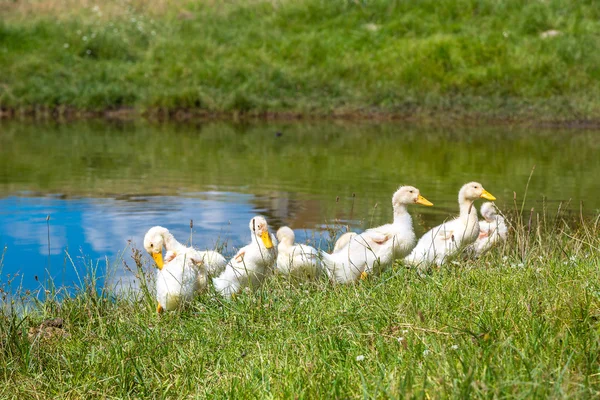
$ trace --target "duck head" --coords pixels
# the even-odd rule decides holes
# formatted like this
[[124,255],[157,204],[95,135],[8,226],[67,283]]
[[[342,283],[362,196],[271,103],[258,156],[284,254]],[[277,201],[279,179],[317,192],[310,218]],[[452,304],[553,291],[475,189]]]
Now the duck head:
[[410,204],[419,204],[427,206],[433,206],[433,203],[424,198],[420,193],[419,189],[412,186],[401,186],[394,194],[392,200],[393,206],[405,205]]
[[292,229],[286,226],[284,226],[279,229],[276,234],[277,239],[279,243],[284,245],[285,246],[292,246],[294,243],[295,239],[295,235]]
[[497,212],[495,206],[492,202],[486,202],[484,203],[483,203],[480,209],[481,214],[484,219],[488,222],[493,222],[497,216]]
[[483,188],[481,184],[477,182],[471,182],[464,185],[459,192],[459,202],[469,201],[471,202],[481,198],[486,199],[491,201],[495,201],[496,199],[493,195]]
[[261,216],[257,216],[252,218],[249,224],[249,227],[252,235],[256,237],[257,241],[260,240],[264,244],[265,248],[269,249],[273,247],[273,243],[270,236],[267,222],[265,218]]
[[165,228],[160,226],[155,226],[150,229],[146,234],[144,238],[144,247],[147,252],[151,255],[159,269],[162,269],[164,265],[164,261],[163,259],[162,252],[164,245],[164,234],[169,231]]

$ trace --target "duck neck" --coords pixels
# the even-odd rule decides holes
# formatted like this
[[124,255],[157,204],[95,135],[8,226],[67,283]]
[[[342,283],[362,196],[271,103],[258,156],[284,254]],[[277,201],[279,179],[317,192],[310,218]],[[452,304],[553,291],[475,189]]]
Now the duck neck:
[[163,233],[163,237],[165,245],[166,250],[168,251],[172,251],[178,254],[185,250],[187,248],[175,239],[175,237],[169,232],[167,231]]
[[294,243],[284,239],[280,241],[279,242],[278,247],[278,251],[282,253],[286,253],[287,254],[290,250]]
[[478,222],[477,215],[474,205],[474,201],[464,198],[464,196],[459,196],[460,218],[466,225],[472,225]]
[[394,224],[401,223],[412,220],[411,219],[409,212],[408,214],[407,208],[405,204],[395,204],[393,207],[394,220]]

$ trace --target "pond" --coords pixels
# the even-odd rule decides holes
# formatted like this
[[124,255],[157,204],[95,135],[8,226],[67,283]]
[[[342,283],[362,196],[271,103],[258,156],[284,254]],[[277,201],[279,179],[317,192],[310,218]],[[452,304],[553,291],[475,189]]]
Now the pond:
[[[91,121],[60,124],[44,124],[1,121],[0,128],[0,287],[37,289],[51,278],[56,286],[76,285],[85,271],[95,267],[100,280],[108,279],[110,284],[135,285],[135,280],[122,264],[132,265],[131,248],[141,248],[144,233],[155,224],[169,228],[180,240],[204,249],[218,247],[229,256],[249,240],[248,222],[254,214],[266,215],[273,231],[285,224],[296,230],[297,240],[328,249],[331,232],[348,229],[359,230],[391,220],[391,195],[401,183],[415,185],[435,207],[411,207],[417,235],[457,213],[457,192],[462,184],[475,179],[498,198],[497,204],[502,210],[514,209],[514,195],[520,208],[531,175],[524,208],[541,210],[543,204],[554,210],[561,205],[579,213],[581,203],[586,214],[597,215],[600,207],[600,135],[599,131],[520,128],[505,126],[436,128],[393,123],[322,122],[242,123],[214,122],[182,125],[141,122],[105,122]],[[106,265],[115,269],[107,274]]]

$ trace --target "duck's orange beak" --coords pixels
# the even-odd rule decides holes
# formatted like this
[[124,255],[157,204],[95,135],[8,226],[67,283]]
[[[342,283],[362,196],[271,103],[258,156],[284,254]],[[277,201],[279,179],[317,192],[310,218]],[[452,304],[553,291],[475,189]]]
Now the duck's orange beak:
[[261,234],[261,238],[266,248],[269,249],[273,247],[273,244],[268,230],[267,230]]
[[417,204],[419,204],[427,206],[433,206],[433,203],[432,203],[425,198],[421,195],[419,194],[418,198],[416,201]]
[[159,270],[163,270],[162,269],[164,265],[164,262],[162,254],[162,252],[157,252],[159,253],[153,253],[152,256]]
[[481,193],[480,197],[491,201],[495,201],[496,199],[493,195],[486,190],[483,190],[482,195]]

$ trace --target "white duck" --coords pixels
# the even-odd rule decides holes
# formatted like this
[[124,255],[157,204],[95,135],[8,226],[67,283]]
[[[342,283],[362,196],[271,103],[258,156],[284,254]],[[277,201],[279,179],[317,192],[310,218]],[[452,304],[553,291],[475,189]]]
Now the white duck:
[[479,234],[479,225],[476,210],[473,205],[474,201],[480,198],[488,199],[492,201],[496,198],[484,189],[480,183],[474,182],[466,184],[460,189],[458,199],[460,210],[460,217],[444,223],[432,229],[423,235],[411,253],[405,259],[408,264],[426,266],[431,263],[442,265],[447,257],[455,252],[462,247],[474,242],[477,238]]
[[216,278],[213,278],[213,285],[217,292],[221,293],[224,297],[229,298],[243,288],[248,287],[254,288],[259,287],[267,276],[273,272],[273,268],[277,258],[277,241],[274,235],[269,233],[267,221],[261,216],[257,216],[252,218],[249,225],[251,233],[251,243],[239,250],[237,254],[229,261],[223,273]]
[[429,206],[434,205],[420,195],[419,190],[411,186],[402,186],[393,194],[392,201],[394,216],[393,223],[369,229],[359,235],[349,236],[348,244],[338,251],[332,254],[321,252],[323,265],[331,280],[338,283],[350,283],[365,277],[372,272],[377,272],[391,265],[395,259],[406,256],[413,247],[416,240],[410,215],[407,211],[407,205],[416,203]]
[[[226,262],[223,256],[214,251],[199,251],[185,246],[178,242],[166,228],[157,226],[150,229],[144,237],[144,246],[147,252],[151,254],[158,268],[156,279],[157,312],[174,310],[182,301],[190,301],[196,293],[207,288],[208,282],[208,271],[218,271],[224,269]],[[162,256],[163,247],[167,249],[164,260]]]
[[495,245],[506,240],[507,236],[507,228],[504,217],[498,214],[494,204],[490,202],[485,202],[480,209],[481,215],[483,216],[484,220],[479,221],[480,232],[478,237],[473,246],[476,255],[479,255],[486,251]]
[[227,261],[221,254],[215,251],[211,250],[200,251],[182,244],[175,239],[168,229],[160,226],[154,226],[146,234],[144,240],[144,247],[151,255],[160,269],[164,264],[162,253],[163,248],[170,253],[170,257],[176,257],[182,254],[186,254],[189,258],[194,260],[198,264],[203,264],[206,271],[210,276],[216,276],[222,272],[225,268]]
[[205,288],[206,283],[206,279],[201,267],[196,265],[193,260],[187,258],[186,254],[180,254],[176,256],[173,252],[168,252],[167,262],[157,271],[156,284],[157,312],[170,311],[177,309],[181,303],[185,303],[191,301],[198,292]]
[[294,244],[295,238],[295,234],[291,228],[284,226],[279,229],[276,235],[279,242],[278,246],[277,269],[280,273],[301,278],[314,278],[320,273],[321,265],[317,250],[310,246],[302,244]]
[[335,253],[339,251],[347,245],[350,241],[353,238],[358,234],[354,232],[347,232],[343,234],[337,239],[337,240],[334,246],[333,253]]

